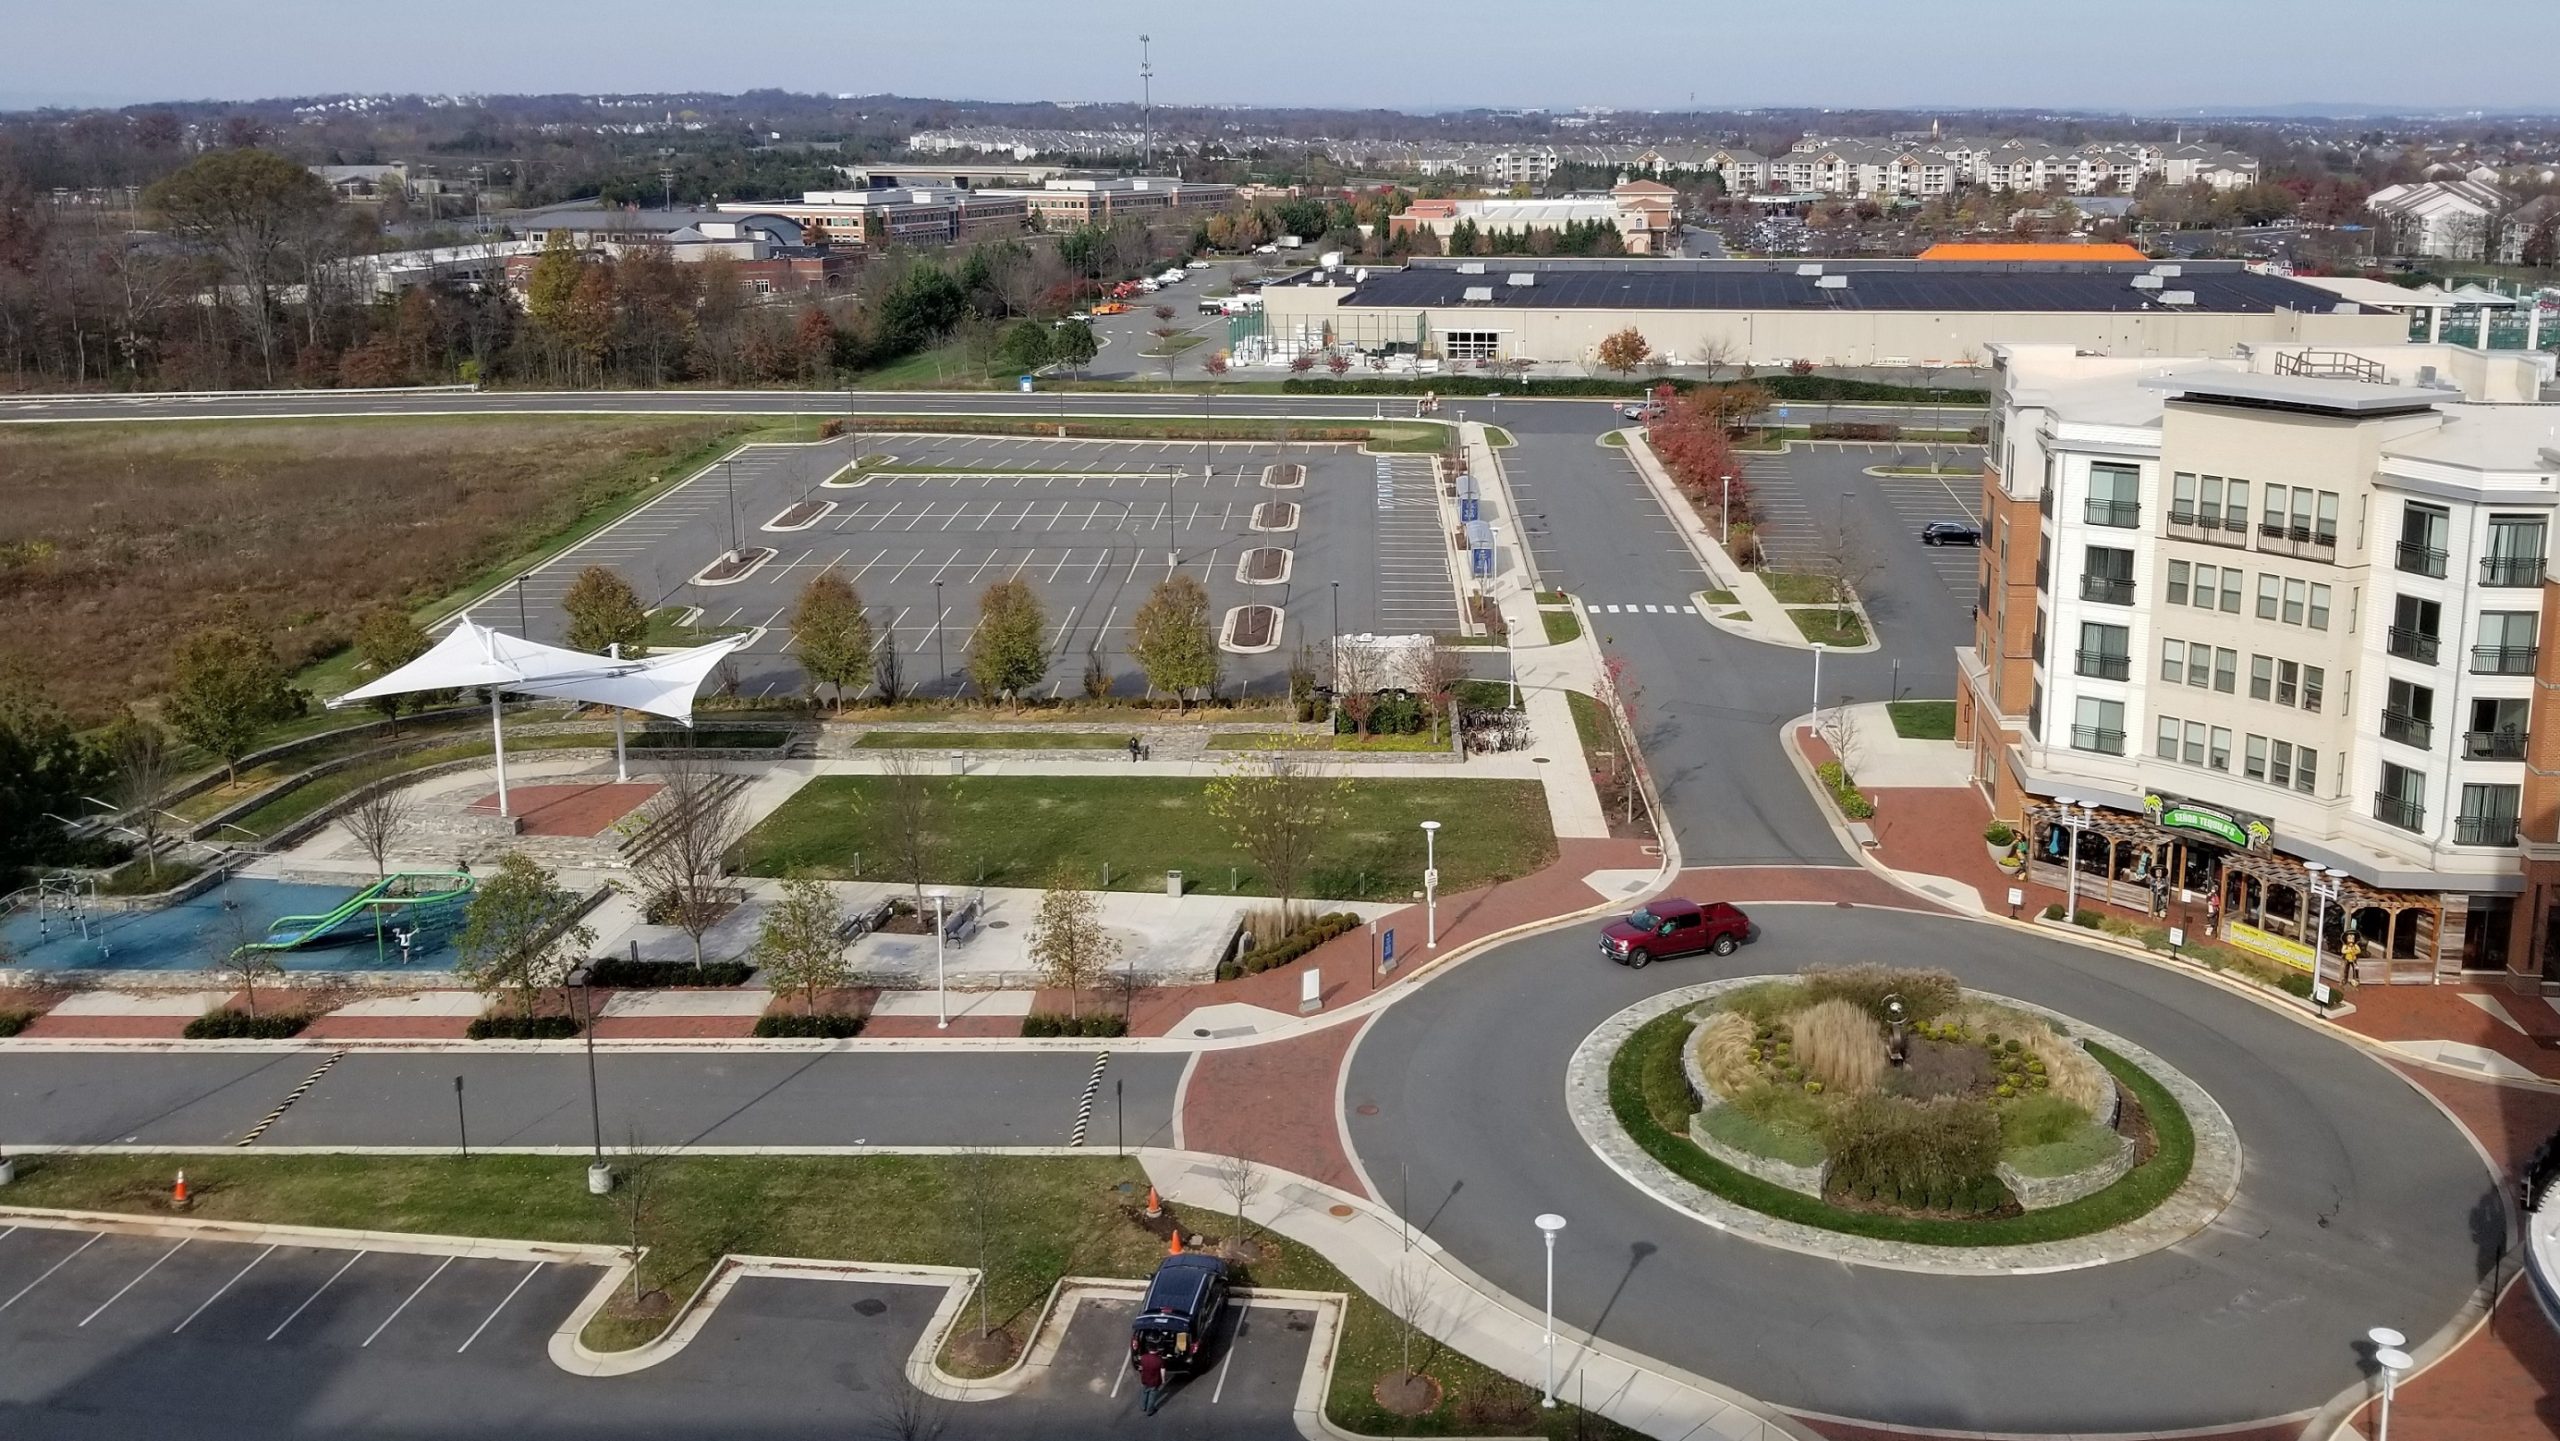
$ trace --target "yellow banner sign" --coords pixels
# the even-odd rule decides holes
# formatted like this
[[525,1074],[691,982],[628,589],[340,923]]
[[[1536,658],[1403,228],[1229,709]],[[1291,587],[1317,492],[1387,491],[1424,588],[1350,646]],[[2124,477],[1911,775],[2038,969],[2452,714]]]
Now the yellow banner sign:
[[2236,946],[2306,972],[2313,972],[2315,958],[2310,947],[2302,943],[2246,924],[2233,922],[2223,926],[2223,939]]

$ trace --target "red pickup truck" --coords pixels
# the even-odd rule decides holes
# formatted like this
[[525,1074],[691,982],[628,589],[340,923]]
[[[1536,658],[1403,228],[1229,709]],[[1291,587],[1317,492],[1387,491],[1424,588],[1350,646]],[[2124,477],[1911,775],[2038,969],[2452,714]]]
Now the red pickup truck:
[[1747,916],[1728,902],[1700,903],[1678,898],[1659,898],[1604,926],[1600,941],[1601,954],[1621,964],[1640,969],[1656,959],[1710,952],[1719,956],[1729,955],[1751,935]]

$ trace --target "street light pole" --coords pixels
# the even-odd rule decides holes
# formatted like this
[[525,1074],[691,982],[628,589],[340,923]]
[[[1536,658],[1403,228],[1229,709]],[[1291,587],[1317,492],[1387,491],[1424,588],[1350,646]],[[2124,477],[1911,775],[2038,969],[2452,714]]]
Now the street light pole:
[[937,672],[940,679],[948,679],[947,654],[944,643],[943,628],[944,617],[941,581],[937,580],[933,584],[936,607],[936,615],[934,629],[937,651]]
[[[614,711],[615,733],[616,783],[628,782],[625,737],[625,709],[617,705]],[[620,659],[620,641],[609,643],[608,654],[616,660]]]
[[2305,870],[2310,874],[2309,887],[2316,901],[2315,916],[2312,922],[2314,961],[2312,976],[2314,1000],[2326,1002],[2329,994],[2324,971],[2325,914],[2328,902],[2340,889],[2339,878],[2344,874],[2318,862],[2305,862]]
[[2388,1441],[2391,1406],[2399,1376],[2414,1367],[2414,1358],[2397,1346],[2382,1346],[2375,1351],[2375,1359],[2382,1372],[2382,1391],[2377,1422],[2376,1441]]
[[734,484],[734,457],[723,464],[732,534],[732,551],[733,555],[742,548],[742,539],[739,531]]
[[2077,854],[2079,845],[2078,802],[2069,796],[2055,796],[2055,803],[2062,811],[2069,839],[2068,848],[2064,860],[2066,872],[2066,900],[2064,920],[2070,922],[2076,920]]
[[946,891],[938,889],[932,893],[935,910],[937,987],[937,1029],[947,1029],[949,1022],[947,1007],[947,985],[945,967],[947,940],[947,928],[945,920]]
[[1545,1308],[1543,1337],[1544,1371],[1543,1407],[1550,1409],[1556,1407],[1554,1364],[1555,1339],[1554,1316],[1554,1254],[1557,1234],[1567,1225],[1566,1219],[1557,1213],[1542,1213],[1535,1218],[1535,1224],[1543,1234],[1545,1257]]
[[1812,723],[1815,733],[1819,734],[1819,719],[1821,691],[1820,674],[1822,658],[1826,648],[1825,644],[1817,641],[1812,643]]
[[1441,823],[1436,820],[1425,820],[1420,823],[1426,838],[1426,855],[1425,888],[1427,924],[1427,949],[1436,949],[1436,893],[1438,877],[1436,867],[1436,833]]
[[592,998],[592,969],[594,964],[592,960],[579,967],[572,979],[577,986],[581,1000],[582,1024],[589,1081],[593,1152],[588,1174],[588,1188],[591,1195],[606,1195],[614,1188],[614,1176],[601,1151],[600,1104],[594,1043],[594,1010]]
[[1731,545],[1730,490],[1734,477],[1728,473],[1720,477],[1722,489],[1719,514],[1723,545],[1730,553]]

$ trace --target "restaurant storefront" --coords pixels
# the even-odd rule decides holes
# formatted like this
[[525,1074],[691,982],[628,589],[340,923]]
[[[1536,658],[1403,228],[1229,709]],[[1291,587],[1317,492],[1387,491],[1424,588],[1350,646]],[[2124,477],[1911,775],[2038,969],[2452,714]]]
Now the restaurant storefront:
[[[2096,901],[2161,918],[2309,973],[2316,955],[2347,959],[2357,981],[2433,978],[2444,917],[2442,898],[2432,893],[2380,889],[2337,870],[2320,869],[2276,849],[2270,818],[2152,793],[2140,814],[2036,800],[2024,806],[2029,877],[2055,889],[2076,889],[2083,905]],[[2324,907],[2314,881],[2333,888]]]

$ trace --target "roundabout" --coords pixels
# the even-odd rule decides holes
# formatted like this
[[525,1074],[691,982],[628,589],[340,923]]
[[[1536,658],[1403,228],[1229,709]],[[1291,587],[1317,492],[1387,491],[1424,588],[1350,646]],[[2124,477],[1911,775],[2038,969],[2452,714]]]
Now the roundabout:
[[[1558,1321],[1806,1415],[1970,1432],[2099,1434],[2223,1428],[2311,1414],[2365,1379],[2356,1341],[2369,1326],[2390,1324],[2423,1341],[2456,1319],[2506,1240],[2503,1205],[2470,1142],[2417,1089],[2352,1047],[2204,981],[1967,921],[1896,911],[1795,904],[1765,909],[1763,937],[1736,956],[1629,970],[1597,962],[1580,927],[1516,942],[1468,961],[1368,1025],[1343,1074],[1344,1135],[1374,1193],[1493,1285],[1522,1296],[1541,1287],[1535,1215],[1551,1210],[1571,1219],[1556,1248]],[[1951,972],[1964,986],[2051,1010],[2140,1048],[2226,1116],[2238,1147],[2227,1205],[2205,1192],[2174,1234],[2124,1256],[1948,1275],[1850,1262],[1824,1242],[1797,1250],[1716,1227],[1631,1180],[1577,1126],[1570,1075],[1593,1034],[1636,1006],[1668,1012],[1701,983],[1877,958]],[[2169,1216],[2211,1169],[2202,1143],[2195,1175],[2148,1218]]]

